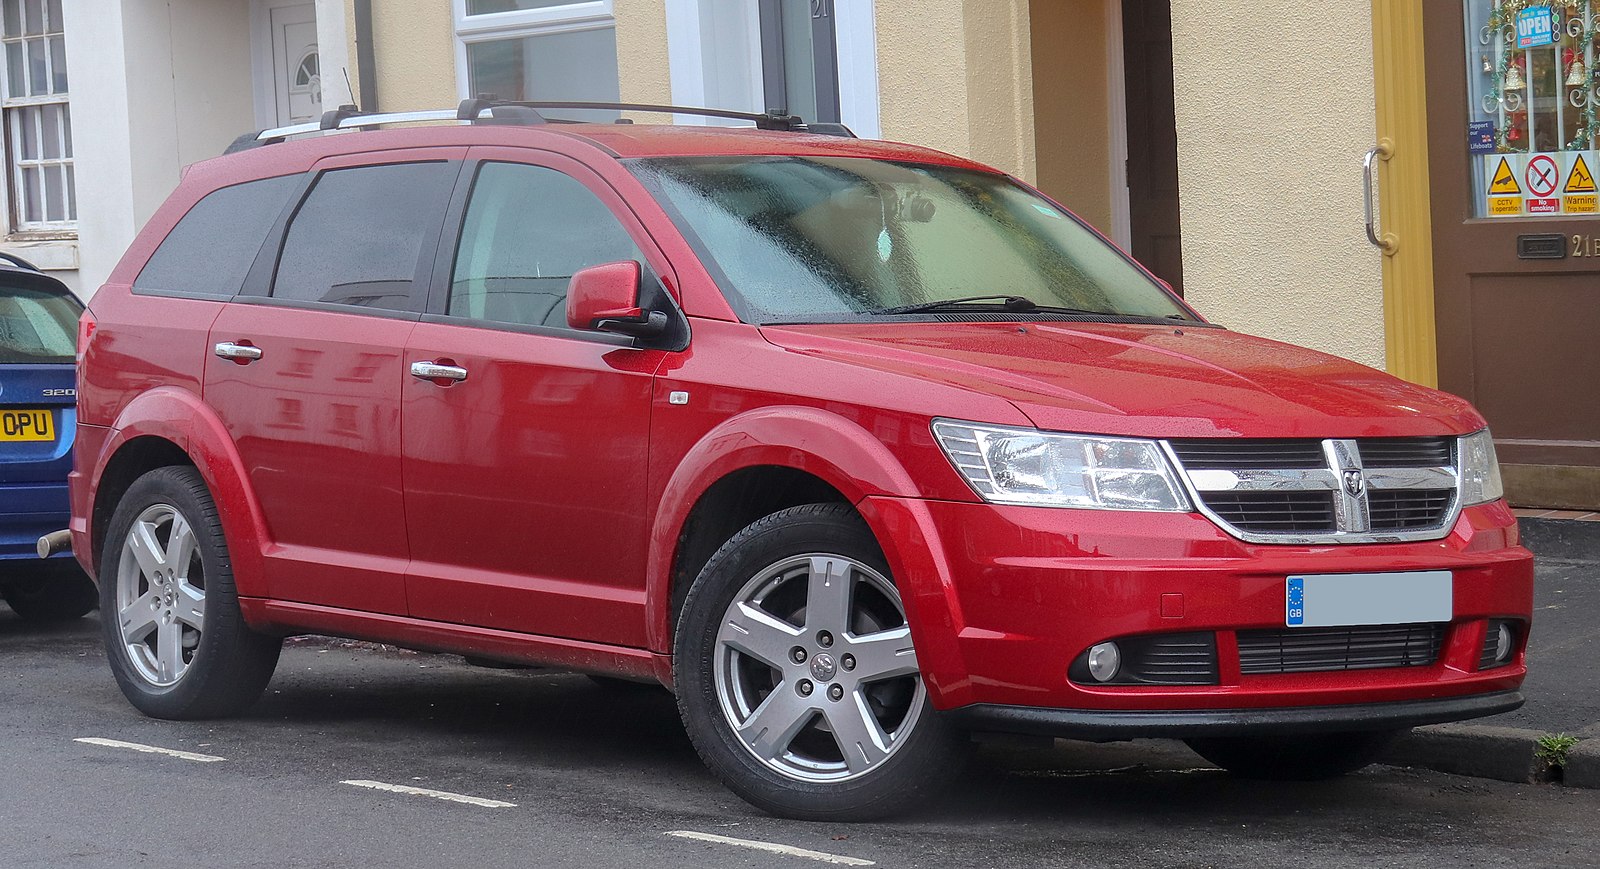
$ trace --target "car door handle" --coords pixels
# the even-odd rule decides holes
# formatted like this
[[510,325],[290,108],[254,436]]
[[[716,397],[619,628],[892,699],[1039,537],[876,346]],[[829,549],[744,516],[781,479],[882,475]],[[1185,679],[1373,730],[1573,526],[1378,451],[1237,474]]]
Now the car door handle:
[[458,382],[466,379],[468,375],[467,369],[459,366],[428,361],[411,362],[410,371],[412,376],[422,380],[435,381],[445,380]]
[[252,345],[229,342],[215,344],[214,351],[215,355],[222,358],[232,360],[240,364],[248,364],[248,362],[262,358],[263,352],[261,348]]

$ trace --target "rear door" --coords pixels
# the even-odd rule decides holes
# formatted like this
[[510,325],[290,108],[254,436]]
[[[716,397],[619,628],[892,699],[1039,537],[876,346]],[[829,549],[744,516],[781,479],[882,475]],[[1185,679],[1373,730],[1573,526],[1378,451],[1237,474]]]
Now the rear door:
[[400,477],[400,399],[403,350],[425,300],[420,276],[432,266],[445,209],[464,149],[430,149],[334,158],[317,164],[299,206],[283,218],[238,299],[226,306],[212,326],[203,396],[225,422],[246,467],[270,532],[266,561],[267,594],[275,599],[389,614],[406,613],[404,577],[408,553]]
[[403,435],[406,511],[413,558],[408,591],[414,617],[636,647],[644,647],[644,568],[647,543],[646,477],[653,374],[664,353],[634,348],[630,339],[566,328],[565,299],[569,276],[583,267],[624,260],[640,261],[650,287],[666,265],[636,220],[606,183],[576,161],[535,150],[476,148],[450,220],[459,244],[445,246],[436,275],[434,304],[411,336],[405,361],[447,364],[466,370],[459,383],[408,377],[404,386]]
[[30,557],[38,536],[64,527],[68,510],[66,480],[71,468],[71,448],[76,425],[74,363],[77,323],[83,307],[62,283],[33,271],[0,267],[0,557]]

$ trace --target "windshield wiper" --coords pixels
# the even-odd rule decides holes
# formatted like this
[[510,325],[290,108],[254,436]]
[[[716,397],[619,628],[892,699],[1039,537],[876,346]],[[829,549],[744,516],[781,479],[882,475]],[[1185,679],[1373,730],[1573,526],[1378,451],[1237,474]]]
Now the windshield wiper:
[[932,313],[952,310],[957,311],[988,303],[998,303],[1002,310],[1009,313],[1028,313],[1035,312],[1097,316],[1112,315],[1108,312],[1047,305],[1040,305],[1025,297],[1013,294],[992,294],[951,299],[879,309],[870,312],[877,315],[894,315],[920,313]]

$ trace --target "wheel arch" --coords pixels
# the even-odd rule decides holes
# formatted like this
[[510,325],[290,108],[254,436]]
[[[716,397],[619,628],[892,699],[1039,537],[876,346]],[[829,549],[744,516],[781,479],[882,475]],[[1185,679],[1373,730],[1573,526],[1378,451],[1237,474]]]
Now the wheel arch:
[[122,410],[98,456],[91,479],[88,551],[93,553],[97,571],[110,519],[123,495],[138,477],[163,466],[190,465],[200,473],[217,505],[229,546],[236,585],[241,596],[255,596],[262,587],[261,545],[267,538],[265,523],[247,482],[248,478],[232,439],[219,417],[193,392],[175,387],[162,387],[139,395]]
[[[647,635],[652,650],[669,656],[678,611],[692,581],[718,547],[745,526],[771,513],[801,504],[837,502],[855,505],[872,495],[915,496],[918,491],[909,473],[879,439],[850,419],[816,408],[773,406],[728,419],[701,438],[678,463],[664,489],[652,531],[646,581]],[[881,545],[882,529],[871,528]]]

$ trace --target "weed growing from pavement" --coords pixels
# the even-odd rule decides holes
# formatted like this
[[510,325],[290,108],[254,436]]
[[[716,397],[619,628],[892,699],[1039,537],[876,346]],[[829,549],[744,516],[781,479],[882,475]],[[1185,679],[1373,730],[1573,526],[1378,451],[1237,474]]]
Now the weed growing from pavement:
[[1535,754],[1537,758],[1552,768],[1561,768],[1565,766],[1568,751],[1580,742],[1578,738],[1564,733],[1542,735],[1538,740]]

